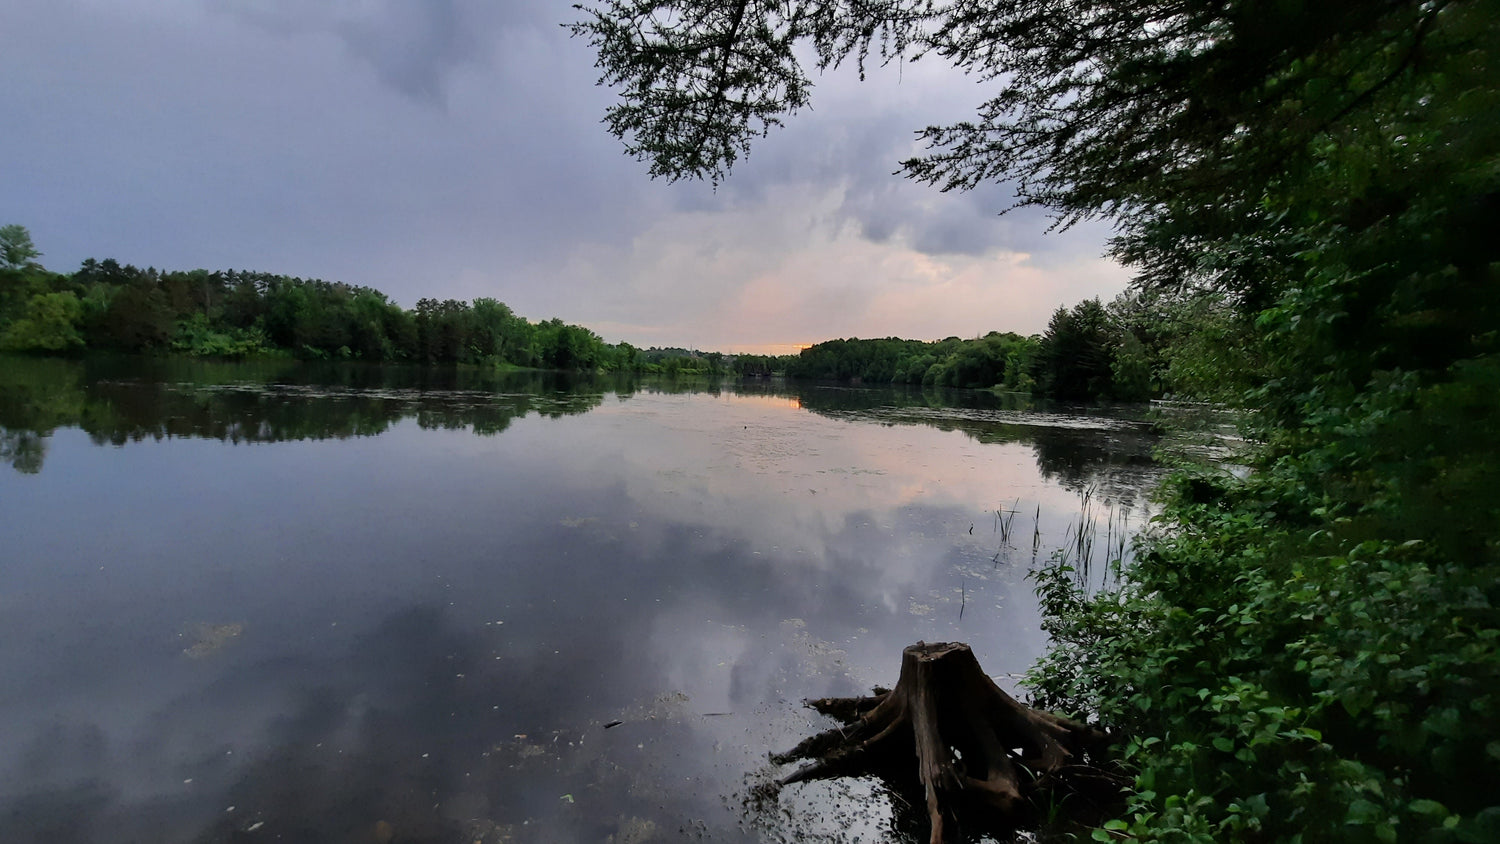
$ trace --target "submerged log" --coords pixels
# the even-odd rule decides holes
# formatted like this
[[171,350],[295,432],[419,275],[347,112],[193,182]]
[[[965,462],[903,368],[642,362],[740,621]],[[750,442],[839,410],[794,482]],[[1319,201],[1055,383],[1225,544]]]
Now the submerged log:
[[773,756],[778,765],[805,758],[815,760],[781,780],[781,784],[843,776],[878,775],[900,790],[922,795],[930,822],[930,844],[941,844],[946,823],[968,816],[983,826],[1017,828],[1033,826],[1038,819],[1037,805],[1046,792],[1053,804],[1069,795],[1080,795],[1097,808],[1115,799],[1123,780],[1098,766],[1094,757],[1105,749],[1109,739],[1102,730],[1024,705],[998,687],[983,671],[966,643],[918,643],[904,649],[897,687],[863,698],[832,698],[807,702],[811,707],[851,725],[812,736],[787,753]]

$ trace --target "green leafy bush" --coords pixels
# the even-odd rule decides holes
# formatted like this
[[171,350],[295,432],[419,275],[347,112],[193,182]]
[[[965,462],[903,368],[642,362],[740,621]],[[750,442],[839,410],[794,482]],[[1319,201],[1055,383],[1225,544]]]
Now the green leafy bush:
[[257,328],[240,329],[232,328],[216,329],[203,313],[195,313],[189,319],[179,321],[171,342],[171,349],[176,352],[198,357],[239,358],[257,354],[267,349],[265,335]]
[[[1373,483],[1383,494],[1358,503],[1330,494],[1326,449],[1263,461],[1250,478],[1181,473],[1164,487],[1169,507],[1154,533],[1143,542],[1124,588],[1087,597],[1060,566],[1040,571],[1036,581],[1055,645],[1028,677],[1039,705],[1100,719],[1120,732],[1122,757],[1139,772],[1127,816],[1100,832],[1163,840],[1500,841],[1500,748],[1493,714],[1500,710],[1500,616],[1495,607],[1500,574],[1493,494],[1468,499],[1441,523],[1387,518],[1410,504],[1400,482]],[[1411,437],[1470,417],[1484,406],[1497,419],[1496,391],[1481,391],[1497,367],[1493,359],[1464,365],[1459,379],[1421,392],[1408,411],[1366,421],[1369,440],[1417,446]],[[1437,498],[1499,483],[1492,451],[1466,439],[1438,448],[1472,458],[1443,491],[1421,486],[1416,495]]]
[[60,352],[81,348],[85,343],[77,327],[84,308],[76,296],[70,292],[39,293],[29,298],[22,317],[9,325],[0,336],[0,350],[27,352]]

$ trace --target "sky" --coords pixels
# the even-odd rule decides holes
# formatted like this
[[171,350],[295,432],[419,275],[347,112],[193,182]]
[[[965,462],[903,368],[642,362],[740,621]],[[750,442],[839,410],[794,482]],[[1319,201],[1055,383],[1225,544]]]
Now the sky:
[[1100,223],[1049,233],[1049,218],[1033,208],[1000,215],[1010,198],[1004,186],[946,194],[893,175],[900,161],[919,151],[914,130],[967,118],[986,95],[983,85],[931,60],[872,70],[863,83],[847,68],[816,76],[811,105],[757,145],[721,186],[651,179],[599,122],[615,94],[599,86],[591,48],[559,26],[579,15],[563,0],[6,0],[0,27],[0,223],[26,225],[49,270],[71,272],[88,257],[167,269],[256,270],[374,287],[408,308],[420,298],[497,298],[533,321],[554,317],[589,327],[611,342],[767,353],[840,337],[970,338],[994,330],[1039,333],[1056,307],[1123,290],[1128,271],[1101,256],[1110,230]]

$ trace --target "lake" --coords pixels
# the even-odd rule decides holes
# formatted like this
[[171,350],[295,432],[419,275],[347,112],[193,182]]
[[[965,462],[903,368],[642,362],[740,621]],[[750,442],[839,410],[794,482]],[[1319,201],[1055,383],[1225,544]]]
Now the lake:
[[831,724],[800,701],[893,684],[903,647],[919,640],[970,642],[983,667],[1009,690],[1045,645],[1026,572],[1060,546],[1078,550],[1077,524],[1091,525],[1090,578],[1103,577],[1105,556],[1150,516],[1144,493],[1158,475],[1150,425],[1128,412],[1038,409],[1002,395],[753,382],[711,388],[649,381],[358,366],[0,359],[0,813],[3,842],[432,842],[904,840],[911,830],[877,783],[851,780],[790,786],[773,806],[747,800],[752,787],[779,774],[767,756]]

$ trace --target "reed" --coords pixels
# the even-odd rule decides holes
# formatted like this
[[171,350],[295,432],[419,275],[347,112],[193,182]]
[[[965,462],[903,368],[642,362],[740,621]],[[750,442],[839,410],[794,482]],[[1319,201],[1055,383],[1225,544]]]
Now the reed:
[[[1048,566],[1066,566],[1071,579],[1088,593],[1118,584],[1131,557],[1133,532],[1130,509],[1106,498],[1098,487],[1092,485],[1079,492],[1077,516],[1064,527],[1060,546],[1053,548]],[[1000,546],[992,557],[992,564],[996,569],[1018,540],[1015,521],[1021,510],[1021,502],[1019,498],[1010,506],[993,510],[993,531],[999,536]],[[1032,510],[1031,569],[1036,569],[1045,543],[1041,523],[1041,506],[1039,502]]]
[[1010,546],[1011,542],[1013,523],[1019,507],[1019,498],[1010,510],[996,509],[996,523],[1003,544]]
[[[1079,493],[1077,516],[1068,522],[1063,531],[1060,545],[1053,548],[1048,567],[1066,566],[1069,575],[1076,585],[1089,592],[1119,584],[1124,567],[1130,563],[1133,534],[1130,510],[1103,496],[1097,487],[1091,485]],[[1041,526],[1041,508],[1039,503],[1033,510],[1031,569],[1036,570],[1044,541]],[[998,520],[1014,519],[1020,505],[1018,500],[1010,511],[996,510]],[[997,520],[997,528],[1004,538],[1013,538],[1013,523],[1001,529]],[[993,560],[997,566],[1003,550]]]

